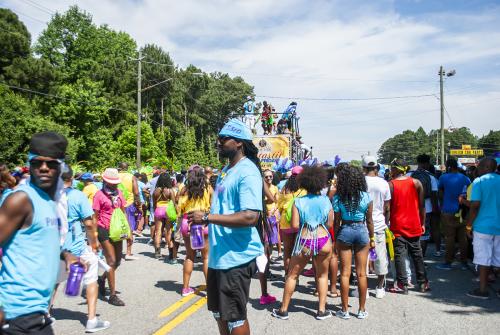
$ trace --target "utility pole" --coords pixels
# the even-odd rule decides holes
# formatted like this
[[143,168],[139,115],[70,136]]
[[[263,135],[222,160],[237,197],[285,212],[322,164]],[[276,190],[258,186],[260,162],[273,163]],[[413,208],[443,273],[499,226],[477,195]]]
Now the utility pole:
[[138,170],[140,169],[141,165],[141,93],[142,89],[141,76],[141,68],[142,52],[143,51],[139,50],[138,65],[138,75],[137,98],[137,138],[136,165]]
[[164,100],[162,97],[161,102],[161,130],[163,134],[164,132],[164,106],[163,102],[164,104]]
[[439,132],[436,132],[436,165],[439,165],[439,159],[438,161],[439,157]]
[[444,159],[445,155],[444,146],[444,104],[443,95],[444,97],[443,90],[443,79],[444,71],[443,66],[440,66],[439,74],[440,78],[440,123],[441,145],[441,165],[444,165],[445,163]]

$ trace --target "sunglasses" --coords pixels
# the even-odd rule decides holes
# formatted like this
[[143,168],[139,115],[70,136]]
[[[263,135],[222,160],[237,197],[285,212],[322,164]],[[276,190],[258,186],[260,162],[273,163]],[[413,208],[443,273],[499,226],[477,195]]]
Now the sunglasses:
[[32,167],[35,169],[39,169],[43,166],[44,162],[48,168],[53,170],[57,169],[60,165],[60,162],[57,160],[49,160],[47,161],[43,160],[39,160],[36,159],[29,161],[31,167]]
[[265,179],[271,179],[274,177],[272,176],[264,176]]
[[219,136],[218,139],[219,142],[224,143],[229,140],[232,139],[233,139],[233,137],[227,136]]

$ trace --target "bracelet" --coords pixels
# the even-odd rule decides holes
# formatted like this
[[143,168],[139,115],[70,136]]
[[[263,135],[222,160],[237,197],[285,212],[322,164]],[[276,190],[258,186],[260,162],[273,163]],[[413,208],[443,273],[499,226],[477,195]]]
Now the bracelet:
[[370,237],[370,241],[375,241],[375,237],[373,236],[374,237]]

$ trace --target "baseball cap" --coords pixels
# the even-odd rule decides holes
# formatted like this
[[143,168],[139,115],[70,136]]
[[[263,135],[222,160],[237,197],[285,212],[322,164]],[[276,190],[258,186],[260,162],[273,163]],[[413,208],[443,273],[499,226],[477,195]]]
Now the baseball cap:
[[83,174],[80,177],[81,180],[93,180],[93,175],[91,173],[87,172]]
[[377,161],[375,157],[373,156],[364,156],[362,160],[362,166],[365,167],[376,167],[377,165]]
[[238,139],[251,141],[253,137],[251,130],[247,127],[244,123],[237,119],[232,119],[227,122],[219,133],[220,137],[226,136]]

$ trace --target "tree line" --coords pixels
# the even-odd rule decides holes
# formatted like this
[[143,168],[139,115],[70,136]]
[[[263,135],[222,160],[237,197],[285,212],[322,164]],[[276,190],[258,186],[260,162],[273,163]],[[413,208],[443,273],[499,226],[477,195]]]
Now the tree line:
[[[10,9],[0,9],[0,137],[0,161],[12,164],[23,164],[29,139],[33,133],[44,130],[54,130],[66,135],[70,143],[68,160],[89,169],[97,170],[116,165],[120,161],[134,162],[136,150],[137,94],[137,62],[139,47],[134,39],[126,32],[116,31],[105,25],[95,25],[90,14],[73,5],[64,13],[56,13],[33,44],[29,30]],[[142,87],[146,88],[166,80],[166,82],[142,92],[141,159],[151,165],[166,165],[177,170],[195,162],[214,165],[220,165],[215,148],[217,132],[231,114],[239,113],[246,96],[253,95],[253,88],[241,78],[218,72],[207,73],[192,65],[182,68],[175,64],[167,51],[152,43],[141,47],[142,57]]]
[[[432,130],[428,133],[420,126],[416,131],[406,130],[386,140],[381,146],[378,152],[379,159],[383,164],[388,164],[395,158],[403,158],[410,164],[416,164],[416,157],[421,154],[427,154],[431,156],[431,162],[436,165],[436,158],[440,149],[440,129]],[[476,136],[466,127],[451,129],[445,129],[444,139],[445,155],[450,157],[450,150],[457,149],[461,149],[462,145],[469,145],[473,148],[483,149],[485,156],[491,156],[500,151],[500,130],[492,130],[487,134],[481,137]]]

